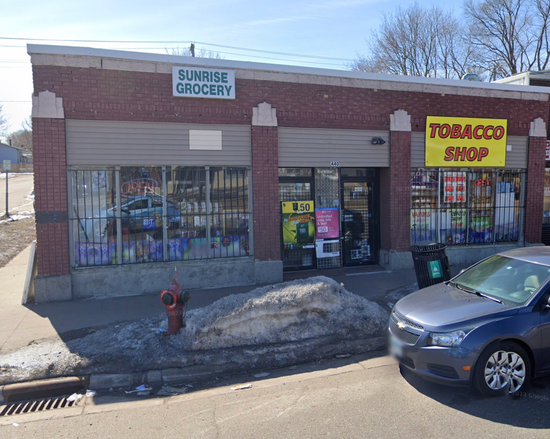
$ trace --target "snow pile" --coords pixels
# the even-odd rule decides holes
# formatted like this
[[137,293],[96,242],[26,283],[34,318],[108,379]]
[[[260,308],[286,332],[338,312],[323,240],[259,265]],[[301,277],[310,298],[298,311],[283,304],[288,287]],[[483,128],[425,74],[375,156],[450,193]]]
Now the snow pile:
[[34,213],[34,211],[26,211],[22,212],[19,212],[15,214],[10,214],[10,216],[8,219],[0,220],[0,224],[16,221],[32,217]]
[[379,305],[347,291],[342,285],[324,275],[307,279],[288,282],[256,289],[249,293],[228,296],[207,307],[189,312],[186,321],[187,326],[180,331],[184,347],[191,350],[199,350],[296,341],[327,335],[337,335],[348,337],[353,333],[370,334],[379,333],[387,321],[387,314]]
[[[82,334],[69,337],[64,343],[60,340],[43,340],[14,352],[0,355],[0,384],[27,379],[45,378],[80,373],[115,373],[188,366],[218,362],[250,364],[259,361],[281,357],[282,351],[295,362],[300,361],[307,355],[300,347],[297,351],[292,342],[307,342],[314,350],[325,346],[327,336],[355,340],[364,340],[384,334],[388,318],[388,312],[375,303],[349,292],[340,284],[329,278],[321,276],[258,288],[248,293],[227,296],[206,307],[189,311],[185,319],[186,325],[176,336],[166,336],[167,320],[165,313],[158,317],[116,324],[109,327],[81,330]],[[251,356],[234,353],[244,346]],[[219,349],[227,349],[225,356],[221,356]],[[263,352],[255,356],[254,351]]]

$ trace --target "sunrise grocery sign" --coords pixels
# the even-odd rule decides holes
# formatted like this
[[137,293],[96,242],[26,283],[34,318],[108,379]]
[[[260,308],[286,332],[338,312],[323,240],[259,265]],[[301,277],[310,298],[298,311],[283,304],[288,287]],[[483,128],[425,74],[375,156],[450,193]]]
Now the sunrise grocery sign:
[[230,70],[173,66],[172,70],[173,96],[179,97],[202,98],[229,99],[235,99],[235,72]]
[[426,150],[425,165],[440,167],[504,167],[506,161],[507,119],[460,118],[440,117],[428,116],[426,124]]

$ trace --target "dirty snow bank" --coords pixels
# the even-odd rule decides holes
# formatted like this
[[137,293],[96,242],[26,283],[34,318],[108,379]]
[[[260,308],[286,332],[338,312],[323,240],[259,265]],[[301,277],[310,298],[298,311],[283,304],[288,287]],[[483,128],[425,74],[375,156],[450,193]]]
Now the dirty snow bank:
[[189,312],[186,320],[187,326],[179,332],[185,349],[198,350],[295,341],[328,335],[338,335],[346,337],[355,332],[371,334],[378,332],[387,323],[387,314],[379,305],[346,291],[344,286],[329,278],[321,276],[258,288],[248,293],[228,296],[207,307]]
[[[292,343],[306,341],[311,351],[323,347],[327,336],[350,340],[365,339],[384,334],[388,313],[379,305],[345,290],[344,286],[327,277],[320,276],[258,288],[248,293],[227,296],[206,307],[189,311],[186,317],[186,327],[181,329],[177,336],[166,337],[160,329],[167,329],[166,316],[116,324],[108,327],[88,330],[86,335],[63,342],[57,339],[39,341],[30,346],[0,356],[0,384],[17,381],[67,375],[72,373],[131,372],[206,364],[222,361],[254,367],[255,363],[268,362],[267,358],[286,356],[295,363],[307,360],[305,350],[297,347]],[[245,354],[237,352],[240,347],[248,347]],[[219,348],[228,350],[222,357]]]

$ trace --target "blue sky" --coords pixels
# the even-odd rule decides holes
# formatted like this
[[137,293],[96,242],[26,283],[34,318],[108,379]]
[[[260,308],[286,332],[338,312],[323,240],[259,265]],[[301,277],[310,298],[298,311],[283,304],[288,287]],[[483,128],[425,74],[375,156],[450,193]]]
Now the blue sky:
[[[384,12],[391,14],[399,4],[403,7],[413,4],[416,0],[345,0],[323,1],[282,0],[269,2],[245,0],[210,0],[190,1],[159,0],[142,4],[136,1],[98,0],[90,2],[55,0],[51,2],[28,0],[24,3],[8,2],[2,6],[2,23],[0,30],[0,103],[10,124],[9,132],[20,129],[22,122],[31,114],[32,75],[26,43],[81,46],[162,53],[173,47],[187,48],[190,41],[194,41],[197,48],[217,52],[226,59],[231,59],[280,64],[290,64],[333,69],[346,69],[346,64],[356,58],[357,54],[367,55],[366,40],[379,25]],[[449,0],[444,3],[434,0],[416,1],[423,6],[437,5],[461,15],[463,0]],[[297,56],[265,53],[265,51],[321,57],[316,59]],[[186,43],[153,43],[158,41],[181,41]],[[109,43],[82,40],[114,41]],[[119,41],[140,42],[123,44]]]

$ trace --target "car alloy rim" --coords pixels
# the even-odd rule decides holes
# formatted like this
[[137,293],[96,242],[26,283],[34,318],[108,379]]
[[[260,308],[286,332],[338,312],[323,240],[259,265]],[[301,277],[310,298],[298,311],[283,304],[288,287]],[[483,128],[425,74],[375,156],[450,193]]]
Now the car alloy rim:
[[497,351],[491,355],[486,364],[485,369],[485,382],[490,389],[497,391],[508,387],[509,392],[513,393],[519,390],[523,384],[525,380],[526,371],[525,364],[521,356],[515,352]]

